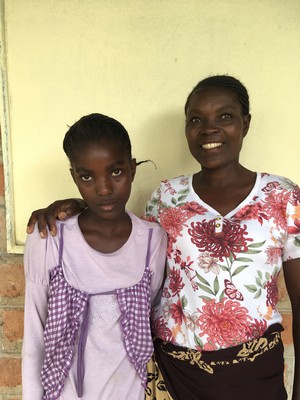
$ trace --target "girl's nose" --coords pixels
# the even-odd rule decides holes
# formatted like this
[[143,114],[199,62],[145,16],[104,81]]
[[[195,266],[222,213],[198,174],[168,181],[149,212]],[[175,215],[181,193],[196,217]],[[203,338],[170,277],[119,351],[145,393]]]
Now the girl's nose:
[[97,182],[97,186],[96,188],[98,197],[99,196],[106,196],[112,194],[112,185],[109,179],[102,179]]

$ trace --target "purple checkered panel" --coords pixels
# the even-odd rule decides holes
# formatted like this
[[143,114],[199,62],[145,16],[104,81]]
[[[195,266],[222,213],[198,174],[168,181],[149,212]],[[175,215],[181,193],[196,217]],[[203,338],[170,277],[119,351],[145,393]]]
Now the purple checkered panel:
[[151,334],[150,319],[151,303],[150,294],[151,272],[148,263],[147,263],[145,271],[141,280],[137,285],[124,289],[120,289],[116,290],[118,303],[122,314],[121,321],[124,337],[124,343],[129,359],[134,366],[140,377],[144,386],[146,385],[147,379],[146,363],[150,359],[153,352],[153,343]]
[[88,304],[89,295],[72,287],[66,282],[61,265],[59,265],[51,271],[50,282],[50,288],[48,304],[48,314],[44,333],[45,349],[45,357],[42,369],[41,376],[42,383],[45,391],[43,398],[45,400],[54,400],[58,399],[63,389],[65,380],[68,375],[73,360],[76,338],[81,324],[80,317]]

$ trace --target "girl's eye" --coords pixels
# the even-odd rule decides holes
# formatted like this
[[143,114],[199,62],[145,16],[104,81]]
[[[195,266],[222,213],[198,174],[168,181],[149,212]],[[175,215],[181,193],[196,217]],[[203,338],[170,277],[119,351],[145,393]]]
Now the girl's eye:
[[113,171],[112,174],[113,177],[120,176],[122,174],[122,170],[121,169],[117,169]]
[[89,175],[84,175],[80,177],[81,180],[85,182],[87,182],[91,181],[92,177]]

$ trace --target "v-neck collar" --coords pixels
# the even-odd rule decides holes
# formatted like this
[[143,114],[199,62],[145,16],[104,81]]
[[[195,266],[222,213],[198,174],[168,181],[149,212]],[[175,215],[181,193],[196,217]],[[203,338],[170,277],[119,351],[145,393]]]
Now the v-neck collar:
[[245,206],[245,205],[250,203],[254,196],[257,192],[257,188],[259,187],[261,179],[261,173],[256,173],[256,179],[254,184],[250,192],[234,209],[230,211],[225,215],[220,214],[220,213],[211,206],[202,200],[199,196],[195,191],[192,184],[193,180],[193,175],[189,175],[189,188],[191,193],[197,198],[199,203],[209,211],[217,217],[228,218],[232,217],[237,211]]

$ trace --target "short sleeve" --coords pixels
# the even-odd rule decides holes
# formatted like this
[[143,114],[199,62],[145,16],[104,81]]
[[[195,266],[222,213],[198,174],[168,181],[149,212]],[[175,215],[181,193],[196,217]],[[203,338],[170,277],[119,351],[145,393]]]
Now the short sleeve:
[[24,256],[24,267],[26,280],[31,282],[43,285],[48,285],[49,281],[49,271],[55,267],[58,263],[58,237],[53,237],[49,234],[44,240],[40,237],[38,229],[36,224],[33,233],[28,235],[26,242]]
[[285,246],[283,250],[283,261],[285,261],[293,259],[300,258],[300,189],[296,184],[291,193],[291,195],[287,204],[286,212],[288,229],[287,239]]
[[150,199],[147,203],[141,218],[145,220],[151,221],[154,222],[158,222],[159,208],[161,196],[161,189],[159,186],[152,194]]

